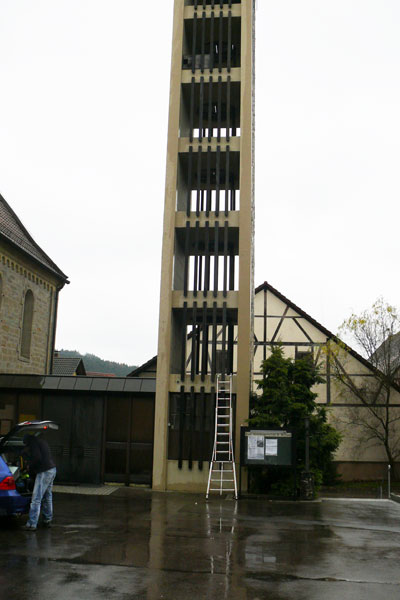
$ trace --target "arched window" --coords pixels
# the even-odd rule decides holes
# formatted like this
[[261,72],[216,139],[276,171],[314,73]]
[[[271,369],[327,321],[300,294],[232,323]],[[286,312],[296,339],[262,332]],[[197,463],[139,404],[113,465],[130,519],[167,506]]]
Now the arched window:
[[21,335],[21,355],[25,358],[30,358],[31,341],[32,333],[33,311],[34,302],[34,298],[33,294],[31,290],[27,290],[24,301],[23,318],[22,328]]

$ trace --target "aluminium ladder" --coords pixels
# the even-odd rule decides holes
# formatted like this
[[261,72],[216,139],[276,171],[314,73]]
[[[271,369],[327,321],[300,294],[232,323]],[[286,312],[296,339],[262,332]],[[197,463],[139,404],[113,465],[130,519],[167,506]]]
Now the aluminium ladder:
[[213,452],[210,466],[207,489],[206,498],[208,498],[210,492],[217,492],[221,495],[226,492],[234,492],[235,499],[237,499],[237,483],[233,449],[233,426],[232,403],[232,375],[227,379],[221,379],[219,375],[217,378],[217,389],[215,415],[215,432]]

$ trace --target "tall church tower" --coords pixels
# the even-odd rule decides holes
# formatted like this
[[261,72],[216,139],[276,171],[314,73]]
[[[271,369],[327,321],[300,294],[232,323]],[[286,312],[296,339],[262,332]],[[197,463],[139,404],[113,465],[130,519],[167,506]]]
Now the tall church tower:
[[235,403],[235,455],[238,463],[240,426],[247,420],[252,369],[253,247],[254,205],[253,199],[254,129],[253,91],[254,73],[254,0],[175,0],[163,237],[154,446],[153,489],[167,489],[205,491],[212,450],[216,382],[218,374],[224,376],[232,374]]

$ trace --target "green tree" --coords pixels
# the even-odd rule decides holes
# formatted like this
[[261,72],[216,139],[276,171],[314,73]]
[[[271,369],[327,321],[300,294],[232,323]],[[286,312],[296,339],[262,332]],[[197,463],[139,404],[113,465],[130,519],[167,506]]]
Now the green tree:
[[[296,471],[298,476],[304,468],[305,450],[305,418],[309,419],[310,441],[310,469],[314,476],[316,487],[324,483],[330,483],[335,476],[335,471],[333,463],[333,454],[340,444],[341,435],[333,426],[328,423],[328,414],[325,406],[320,405],[316,402],[317,394],[313,389],[315,385],[324,381],[320,373],[320,369],[311,358],[303,358],[295,360],[284,356],[282,347],[274,346],[271,350],[271,354],[262,364],[262,370],[263,378],[257,382],[261,394],[256,394],[252,397],[250,417],[248,422],[251,427],[258,428],[285,428],[294,430],[297,437],[297,457]],[[282,469],[278,475],[284,479],[290,479],[290,472]]]

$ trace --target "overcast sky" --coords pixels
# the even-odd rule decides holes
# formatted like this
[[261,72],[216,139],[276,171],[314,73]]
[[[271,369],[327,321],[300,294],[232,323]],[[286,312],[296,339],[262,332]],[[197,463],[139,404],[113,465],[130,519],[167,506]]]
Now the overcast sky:
[[[95,353],[106,359],[138,365],[157,353],[157,338],[173,0],[155,0],[151,5],[152,25],[145,23],[149,3],[133,0],[0,0],[0,191],[38,243],[71,279],[60,295],[57,347]],[[256,76],[256,286],[266,280],[334,333],[348,314],[368,307],[380,294],[393,304],[399,304],[400,92],[400,0],[259,0],[257,15]]]

